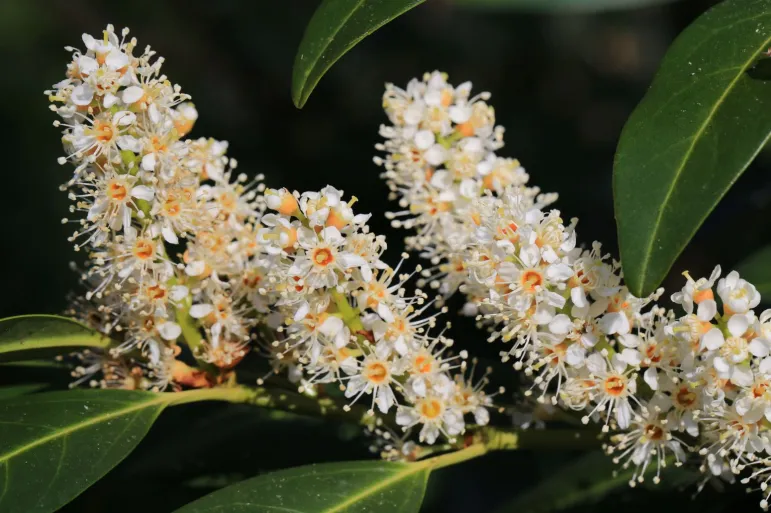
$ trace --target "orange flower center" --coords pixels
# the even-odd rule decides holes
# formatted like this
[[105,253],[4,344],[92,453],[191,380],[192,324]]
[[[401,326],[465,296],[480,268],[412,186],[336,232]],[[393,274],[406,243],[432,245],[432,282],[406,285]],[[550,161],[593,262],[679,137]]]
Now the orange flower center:
[[605,379],[604,384],[604,388],[607,394],[616,397],[620,396],[626,391],[627,385],[626,380],[623,376],[615,375],[616,376],[611,376]]
[[107,142],[111,141],[114,135],[114,131],[112,125],[108,123],[98,120],[94,122],[93,128],[95,137],[98,141],[103,142]]
[[377,361],[369,363],[366,367],[363,374],[366,379],[375,384],[378,385],[386,382],[389,376],[389,372],[387,367],[384,363]]
[[418,373],[424,373],[422,374],[431,373],[433,365],[432,359],[428,356],[424,355],[418,355],[414,361],[414,367]]
[[420,402],[419,409],[421,415],[427,419],[435,419],[441,415],[443,411],[443,405],[439,400],[435,399],[425,399]]
[[520,281],[523,288],[530,292],[535,292],[536,287],[543,285],[543,276],[537,271],[531,269],[523,272],[520,278]]
[[650,361],[652,363],[659,363],[663,357],[659,354],[656,354],[657,346],[656,344],[650,344],[645,351],[646,356]]
[[181,211],[181,205],[177,202],[175,198],[168,198],[164,205],[164,209],[168,216],[177,216]]
[[155,301],[164,299],[166,295],[166,289],[159,285],[153,285],[148,287],[147,292],[147,296],[151,299]]
[[675,395],[675,399],[678,405],[687,408],[692,406],[696,401],[697,395],[686,386],[682,386]]
[[260,282],[262,278],[257,272],[253,272],[249,274],[246,274],[243,278],[243,284],[249,288],[253,289],[257,287]]
[[758,398],[764,396],[768,392],[769,384],[768,382],[762,382],[755,385],[752,390],[754,398]]
[[331,264],[334,260],[332,253],[328,248],[315,248],[312,253],[312,260],[315,265],[325,267]]
[[119,202],[123,201],[127,198],[128,194],[127,190],[124,184],[114,180],[109,182],[107,189],[107,194],[111,200]]
[[663,429],[659,426],[654,424],[647,424],[644,429],[644,433],[647,439],[654,441],[658,441],[664,439],[664,433]]
[[154,257],[154,245],[152,241],[144,240],[141,239],[136,242],[133,253],[138,258],[144,260]]

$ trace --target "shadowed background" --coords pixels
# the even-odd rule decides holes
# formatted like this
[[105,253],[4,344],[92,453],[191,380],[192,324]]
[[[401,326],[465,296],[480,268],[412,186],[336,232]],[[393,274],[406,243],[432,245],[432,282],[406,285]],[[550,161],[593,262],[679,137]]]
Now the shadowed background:
[[[391,263],[399,257],[401,233],[391,229],[381,213],[390,207],[378,168],[372,162],[379,124],[387,121],[380,107],[384,82],[405,85],[410,78],[435,69],[447,71],[453,84],[471,80],[475,91],[490,90],[498,122],[506,127],[506,146],[499,154],[519,158],[531,176],[531,183],[561,194],[557,206],[566,218],[579,217],[578,235],[585,244],[597,239],[617,256],[611,185],[613,153],[623,123],[644,93],[666,48],[680,31],[714,1],[692,0],[612,13],[570,14],[523,13],[512,9],[468,9],[446,0],[431,0],[380,30],[351,51],[324,77],[303,110],[294,109],[289,92],[292,62],[305,25],[318,3],[308,0],[185,2],[134,1],[128,2],[1,0],[0,5],[0,53],[4,72],[0,81],[0,119],[3,127],[0,243],[3,274],[0,317],[26,313],[59,313],[65,306],[65,295],[77,286],[77,277],[68,270],[68,262],[78,256],[66,240],[72,229],[58,221],[67,214],[68,200],[57,188],[71,173],[55,163],[62,149],[43,91],[62,78],[69,58],[64,45],[80,46],[83,31],[98,35],[107,23],[131,27],[131,34],[166,58],[163,71],[193,97],[200,116],[191,137],[207,136],[230,141],[229,155],[239,160],[239,169],[249,174],[265,173],[268,186],[312,191],[329,183],[359,198],[358,211],[373,212],[372,230],[389,235]],[[312,462],[366,457],[366,448],[340,427],[254,417],[253,412],[216,404],[207,409],[182,407],[166,413],[139,450],[109,476],[64,510],[76,512],[168,511],[216,486],[266,470]],[[681,257],[667,282],[669,291],[682,285],[679,272],[688,268],[695,276],[708,274],[716,263],[728,268],[771,239],[771,161],[766,153],[745,173]],[[571,454],[499,454],[447,470],[432,478],[425,512],[491,512],[561,466]],[[710,513],[729,506],[755,508],[760,494],[746,497],[738,484],[727,495],[705,490],[694,503],[689,500],[694,488],[655,493],[622,491],[597,505],[570,511],[649,511],[651,507]],[[482,344],[483,335],[461,322],[454,337]],[[192,455],[182,452],[186,442],[197,447]]]

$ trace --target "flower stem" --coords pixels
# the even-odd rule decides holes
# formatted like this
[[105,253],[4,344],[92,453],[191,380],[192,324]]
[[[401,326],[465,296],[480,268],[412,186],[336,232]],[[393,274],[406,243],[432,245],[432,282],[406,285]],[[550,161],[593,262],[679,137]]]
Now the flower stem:
[[215,387],[213,388],[194,389],[175,393],[165,393],[161,395],[167,396],[167,403],[170,405],[177,405],[209,400],[219,400],[237,403],[249,402],[257,391],[246,387]]
[[[508,450],[537,450],[541,451],[562,450],[592,449],[600,446],[597,432],[589,429],[577,430],[558,429],[550,430],[524,430],[513,428],[479,427],[468,433],[456,446],[448,445],[444,447],[451,452],[419,460],[420,464],[430,465],[435,469],[457,464],[493,451]],[[315,417],[321,417],[363,426],[371,426],[378,425],[378,417],[369,414],[367,408],[356,405],[347,411],[330,398],[312,397],[280,389],[263,387],[225,386],[165,394],[169,405],[175,405],[208,400],[222,400],[235,403],[251,404],[258,407]],[[386,424],[390,423],[389,419],[382,419]]]
[[189,299],[186,299],[184,304],[176,308],[176,320],[182,330],[182,334],[185,342],[194,353],[201,344],[202,338],[194,320],[189,314],[190,305],[189,303]]
[[589,430],[574,431],[570,430],[525,430],[484,427],[474,433],[473,442],[469,445],[459,450],[423,460],[426,465],[430,465],[433,470],[457,464],[484,455],[489,452],[505,450],[564,450],[599,447],[600,443],[596,432]]
[[333,299],[338,310],[342,316],[342,320],[354,334],[364,329],[360,319],[358,309],[354,309],[348,302],[347,297],[342,293],[333,288],[331,294]]

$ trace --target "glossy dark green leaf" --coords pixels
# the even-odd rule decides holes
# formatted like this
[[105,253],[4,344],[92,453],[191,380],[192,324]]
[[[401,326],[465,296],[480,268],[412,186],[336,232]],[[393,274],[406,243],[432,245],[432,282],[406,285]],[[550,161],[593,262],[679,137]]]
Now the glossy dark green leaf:
[[498,9],[533,11],[543,11],[561,13],[607,11],[640,8],[671,2],[676,0],[451,0],[460,7],[469,8]]
[[179,509],[176,513],[262,513],[285,512],[324,513],[417,513],[420,509],[431,466],[423,462],[410,464],[378,461],[360,461],[322,464],[299,467],[262,475],[217,491]]
[[110,339],[78,322],[68,318],[50,315],[27,315],[0,319],[0,361],[28,360],[35,358],[53,357],[80,348],[106,348],[111,343]]
[[382,26],[426,0],[323,0],[308,24],[295,58],[292,81],[292,98],[298,109],[303,106],[321,78],[335,62],[360,41]]
[[754,285],[763,297],[764,304],[771,302],[771,246],[767,246],[753,254],[737,266],[737,270],[740,274],[742,278],[748,281]]
[[52,512],[68,502],[104,475],[124,458],[139,443],[162,410],[168,403],[167,394],[106,390],[73,390],[24,396],[0,402],[0,424],[3,434],[0,438],[0,482],[4,483],[0,497],[0,512],[15,513]]
[[108,390],[77,390],[41,393],[0,401],[0,484],[0,510],[4,513],[44,513],[56,511],[102,477],[129,454],[142,439],[163,409],[168,405],[212,399],[239,400],[249,395],[248,390],[237,388],[217,388],[175,393],[157,393],[138,391]]
[[614,166],[614,196],[621,257],[625,278],[632,293],[642,296],[651,292],[660,284],[675,261],[706,217],[766,143],[771,133],[771,81],[752,76],[751,71],[771,44],[771,3],[767,0],[726,0],[701,16],[680,35],[669,50],[649,91],[628,121],[621,135]]

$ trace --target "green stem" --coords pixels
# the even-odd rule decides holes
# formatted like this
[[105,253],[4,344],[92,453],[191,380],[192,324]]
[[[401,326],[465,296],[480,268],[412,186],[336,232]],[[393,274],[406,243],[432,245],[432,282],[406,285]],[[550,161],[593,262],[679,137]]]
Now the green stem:
[[420,462],[433,469],[437,469],[458,464],[494,451],[509,450],[566,450],[582,448],[593,448],[601,446],[596,432],[588,430],[580,431],[558,430],[523,430],[486,427],[478,430],[474,435],[474,440],[471,445],[456,451],[423,460]]
[[181,305],[175,308],[176,320],[181,328],[183,337],[185,342],[193,353],[195,355],[202,342],[202,337],[196,322],[189,314],[192,301],[189,296],[184,299]]
[[222,400],[237,403],[250,404],[258,407],[315,417],[319,417],[366,426],[375,424],[377,420],[376,416],[368,414],[368,410],[364,406],[356,405],[347,410],[330,398],[312,397],[280,389],[263,387],[226,386],[206,389],[199,389],[167,394],[169,404],[174,405],[207,400]]
[[341,315],[344,322],[353,333],[356,333],[364,329],[360,319],[360,312],[352,307],[348,302],[346,295],[332,288],[331,295],[339,312]]
[[[508,450],[569,450],[593,448],[599,447],[598,432],[591,430],[523,430],[512,428],[481,427],[473,430],[471,442],[466,437],[455,445],[446,445],[438,448],[453,451],[441,455],[421,459],[418,463],[428,465],[435,469],[457,464],[493,451]],[[325,418],[365,426],[373,426],[377,424],[378,417],[369,414],[366,408],[355,405],[349,409],[345,409],[330,398],[311,397],[282,390],[259,387],[253,388],[241,386],[221,387],[163,394],[170,406],[208,400],[222,400],[235,403],[251,404],[258,407],[309,416]],[[424,456],[429,456],[435,452],[427,448]]]
[[237,403],[249,402],[255,396],[257,391],[244,387],[214,387],[216,388],[197,389],[174,393],[164,393],[168,404],[171,405],[177,405],[209,400],[219,400]]
[[608,338],[604,336],[602,336],[599,341],[595,346],[596,349],[602,351],[604,348],[607,352],[609,358],[613,356],[616,352],[614,348],[610,344]]

